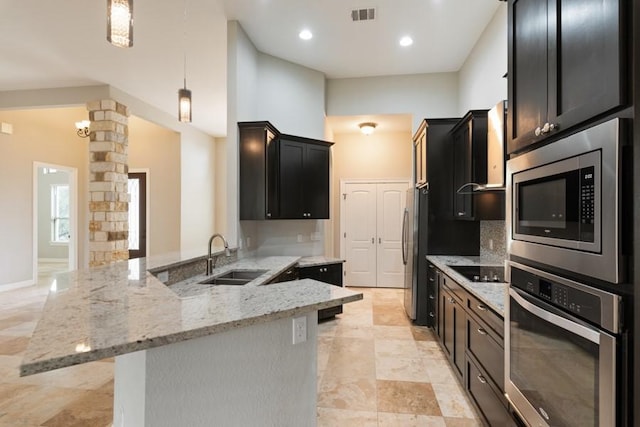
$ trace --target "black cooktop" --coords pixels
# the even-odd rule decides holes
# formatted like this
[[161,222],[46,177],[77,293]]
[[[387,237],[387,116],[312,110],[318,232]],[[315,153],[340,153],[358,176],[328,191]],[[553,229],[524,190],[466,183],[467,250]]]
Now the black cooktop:
[[504,267],[500,266],[464,265],[449,265],[447,266],[471,281],[476,282],[504,282]]

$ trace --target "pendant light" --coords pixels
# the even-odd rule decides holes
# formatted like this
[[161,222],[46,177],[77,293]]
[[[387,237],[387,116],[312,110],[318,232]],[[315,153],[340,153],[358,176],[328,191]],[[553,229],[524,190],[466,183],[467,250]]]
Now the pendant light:
[[107,0],[107,39],[113,46],[126,48],[133,46],[133,0]]
[[178,90],[178,118],[180,122],[192,122],[192,104],[191,91],[187,89],[186,84],[186,43],[187,13],[186,0],[184,1],[184,38],[183,57],[184,63],[183,88]]

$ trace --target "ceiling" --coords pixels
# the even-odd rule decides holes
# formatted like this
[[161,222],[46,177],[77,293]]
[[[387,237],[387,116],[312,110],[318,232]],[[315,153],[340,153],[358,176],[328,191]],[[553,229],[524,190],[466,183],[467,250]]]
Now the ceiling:
[[[68,0],[62,1],[22,0],[18,1],[0,0],[0,91],[108,84],[126,92],[172,115],[177,115],[177,91],[181,87],[184,72],[183,53],[187,59],[187,87],[193,91],[193,126],[215,136],[226,135],[226,20],[238,20],[259,51],[323,72],[329,78],[339,78],[458,71],[500,4],[497,0],[187,0],[186,26],[183,1],[134,0],[134,47],[127,49],[114,48],[106,40],[106,1]],[[356,22],[351,21],[351,9],[376,8],[376,20]],[[397,43],[402,35],[410,35],[415,43],[404,49]],[[302,28],[309,28],[315,36],[306,42],[297,37]]]

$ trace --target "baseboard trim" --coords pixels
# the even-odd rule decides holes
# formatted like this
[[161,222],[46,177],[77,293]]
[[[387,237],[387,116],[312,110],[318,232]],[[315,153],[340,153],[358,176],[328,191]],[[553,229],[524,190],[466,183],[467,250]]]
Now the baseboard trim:
[[8,284],[0,285],[0,292],[2,292],[17,289],[34,285],[34,281],[31,279],[23,281]]

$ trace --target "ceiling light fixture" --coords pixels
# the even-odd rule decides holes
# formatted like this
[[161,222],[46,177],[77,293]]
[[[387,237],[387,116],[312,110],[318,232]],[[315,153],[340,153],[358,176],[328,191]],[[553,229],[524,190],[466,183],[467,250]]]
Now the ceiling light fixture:
[[107,39],[113,46],[126,48],[133,46],[133,0],[107,0]]
[[299,34],[300,39],[304,40],[308,40],[312,39],[313,35],[311,31],[307,29],[303,29]]
[[372,134],[377,126],[377,124],[373,122],[363,122],[365,123],[361,123],[358,125],[362,133],[367,136]]
[[187,11],[186,0],[184,1],[184,28],[183,41],[184,47],[183,53],[184,67],[183,82],[184,84],[182,89],[179,89],[178,96],[178,118],[180,122],[192,122],[192,102],[191,91],[186,88],[186,51],[187,42],[186,44],[187,18]]
[[78,122],[77,123],[76,121],[75,126],[77,130],[77,135],[82,138],[86,138],[86,137],[90,136],[90,121],[88,120],[83,120]]
[[413,44],[413,39],[409,36],[403,36],[400,40],[399,42],[400,46],[405,47],[409,46]]

